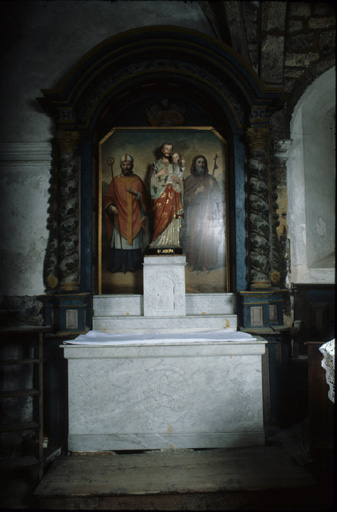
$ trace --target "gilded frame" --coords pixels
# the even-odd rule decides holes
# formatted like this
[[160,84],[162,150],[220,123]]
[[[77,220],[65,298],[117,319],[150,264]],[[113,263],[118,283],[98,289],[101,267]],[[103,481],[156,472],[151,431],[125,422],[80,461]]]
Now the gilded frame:
[[[121,155],[127,153],[132,155],[134,159],[134,173],[141,177],[148,191],[151,166],[156,159],[160,157],[159,149],[162,143],[169,142],[173,144],[173,150],[183,154],[186,161],[184,179],[188,178],[193,157],[199,154],[204,155],[207,160],[209,173],[215,177],[222,191],[224,208],[223,231],[223,246],[219,250],[221,254],[220,259],[223,263],[216,273],[190,272],[186,269],[186,293],[222,293],[230,291],[229,252],[229,219],[228,196],[228,147],[227,142],[212,126],[200,127],[187,127],[115,127],[110,131],[99,141],[98,158],[98,294],[142,294],[142,271],[135,272],[132,276],[130,272],[113,274],[106,272],[107,253],[110,249],[107,239],[104,215],[102,203],[105,191],[111,181],[112,175],[117,176],[121,171],[119,162]],[[151,241],[151,234],[148,230],[145,235],[144,245],[148,246]]]

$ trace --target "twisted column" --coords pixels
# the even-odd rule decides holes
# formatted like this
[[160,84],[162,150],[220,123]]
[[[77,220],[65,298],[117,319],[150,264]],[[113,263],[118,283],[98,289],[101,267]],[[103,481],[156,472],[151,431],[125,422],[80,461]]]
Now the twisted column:
[[253,289],[263,289],[271,287],[270,276],[270,217],[269,194],[268,157],[269,129],[252,127],[247,129],[247,136],[249,148],[248,169],[248,235],[249,243],[248,266],[250,287]]
[[59,153],[58,163],[59,167],[59,209],[58,213],[59,243],[59,277],[60,291],[75,291],[79,289],[80,272],[79,267],[80,258],[79,249],[79,164],[75,154],[79,139],[79,133],[72,131],[57,131],[57,138]]
[[272,235],[271,258],[271,278],[272,284],[281,287],[285,286],[288,269],[290,255],[289,255],[287,235],[287,223],[286,219],[287,215],[287,169],[286,165],[287,159],[287,154],[291,144],[291,139],[284,139],[282,140],[274,140],[272,145],[271,174],[271,180],[272,192],[271,196],[272,214]]
[[49,236],[44,263],[44,283],[48,292],[54,291],[57,287],[58,283],[58,174],[55,156],[56,152],[54,147],[53,149],[51,171],[49,183],[50,183],[49,194],[50,194],[49,201],[47,224],[47,227],[49,231]]

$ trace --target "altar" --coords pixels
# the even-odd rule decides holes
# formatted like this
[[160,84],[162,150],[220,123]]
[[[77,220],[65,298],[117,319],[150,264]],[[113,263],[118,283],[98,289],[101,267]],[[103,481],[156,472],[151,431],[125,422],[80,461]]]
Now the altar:
[[97,338],[86,344],[82,341],[64,346],[64,354],[68,361],[69,387],[69,426],[68,447],[69,451],[137,450],[187,448],[206,448],[251,446],[264,444],[262,396],[261,356],[264,352],[264,340],[252,338],[244,333],[232,333],[217,340],[216,333],[206,332],[203,337],[199,336],[155,339],[150,337],[134,341],[130,338],[120,341],[106,335],[107,339]]
[[[265,340],[237,330],[233,294],[225,294],[185,296],[184,288],[177,286],[180,269],[185,264],[184,257],[178,256],[168,260],[159,258],[144,261],[150,272],[158,272],[158,265],[163,265],[159,273],[166,286],[144,287],[147,297],[96,296],[94,300],[94,330],[66,342],[62,346],[68,365],[69,421],[68,450],[74,452],[93,452],[124,450],[226,448],[262,445],[265,441],[263,423],[262,356],[265,351]],[[151,304],[150,313],[146,315],[146,304]],[[156,282],[150,275],[148,279]],[[170,289],[169,280],[173,283]]]

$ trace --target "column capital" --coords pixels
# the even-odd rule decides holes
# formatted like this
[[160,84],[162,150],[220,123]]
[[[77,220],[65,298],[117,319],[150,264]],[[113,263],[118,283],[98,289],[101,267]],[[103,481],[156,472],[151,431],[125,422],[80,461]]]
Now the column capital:
[[77,131],[69,131],[57,130],[56,135],[57,143],[61,153],[69,153],[73,154],[77,148],[80,138],[80,133]]
[[267,127],[249,127],[246,132],[247,137],[249,145],[251,150],[260,150],[264,151],[267,143],[270,139],[270,129]]

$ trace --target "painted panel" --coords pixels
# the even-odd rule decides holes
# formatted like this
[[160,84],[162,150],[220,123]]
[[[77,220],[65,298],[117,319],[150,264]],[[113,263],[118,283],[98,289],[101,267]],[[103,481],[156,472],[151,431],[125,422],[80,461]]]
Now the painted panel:
[[[121,175],[121,159],[125,154],[132,157],[133,171],[141,180],[148,197],[149,204],[147,212],[142,201],[141,217],[142,222],[141,235],[138,246],[144,256],[153,239],[153,208],[154,204],[153,195],[151,201],[151,178],[153,171],[153,164],[161,157],[160,146],[166,142],[173,145],[172,154],[177,151],[184,162],[182,176],[182,204],[184,212],[181,220],[179,244],[181,252],[187,255],[187,266],[185,272],[186,293],[223,293],[230,290],[229,275],[229,260],[227,244],[228,236],[228,190],[227,142],[211,127],[139,128],[133,128],[115,128],[100,141],[99,148],[98,252],[99,256],[98,282],[100,294],[124,294],[143,293],[143,270],[140,265],[131,271],[121,264],[117,270],[111,257],[112,249],[120,248],[120,259],[128,260],[130,254],[119,234],[123,231],[122,218],[116,213],[108,219],[106,207],[112,180]],[[213,186],[202,183],[198,186],[190,186],[195,176],[194,160],[196,156],[204,157],[209,177],[206,181]],[[193,204],[191,195],[198,200]],[[112,226],[118,230],[112,231]]]

